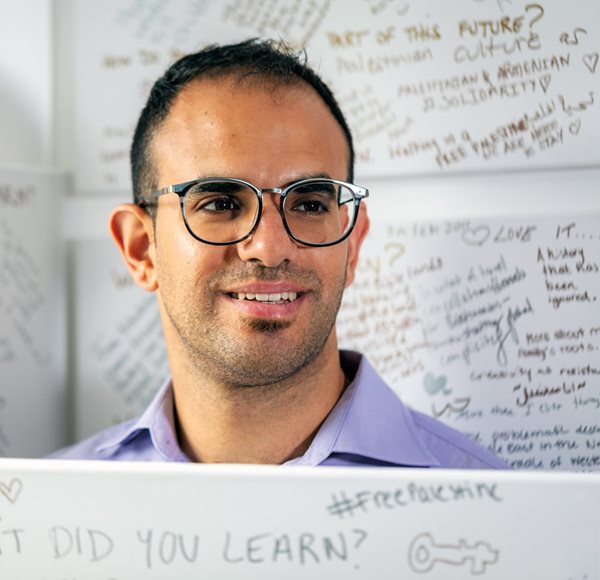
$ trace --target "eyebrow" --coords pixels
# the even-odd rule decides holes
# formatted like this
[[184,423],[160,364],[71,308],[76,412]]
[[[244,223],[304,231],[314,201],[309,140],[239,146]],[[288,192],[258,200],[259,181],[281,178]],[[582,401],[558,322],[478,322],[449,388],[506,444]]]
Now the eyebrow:
[[332,179],[331,176],[326,173],[316,173],[314,174],[305,174],[297,177],[290,181],[286,182],[283,186],[284,188],[294,183],[308,179],[320,179],[318,178],[327,179]]
[[[333,179],[328,173],[322,172],[316,173],[308,173],[299,175],[281,185],[272,184],[272,186],[283,189],[294,183],[308,179]],[[253,181],[234,175],[212,174],[200,174],[193,180],[206,179],[233,178],[242,179],[251,183]]]

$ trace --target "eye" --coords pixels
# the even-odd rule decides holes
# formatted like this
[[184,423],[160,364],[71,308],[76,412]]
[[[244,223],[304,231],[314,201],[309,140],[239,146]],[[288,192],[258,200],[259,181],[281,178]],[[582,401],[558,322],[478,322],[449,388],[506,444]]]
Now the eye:
[[300,200],[295,202],[291,208],[294,211],[298,211],[315,214],[320,213],[328,212],[329,208],[323,201],[314,198],[312,199],[308,199]]
[[337,206],[336,199],[336,188],[332,184],[319,182],[302,184],[289,191],[286,202],[286,205],[289,211],[310,215],[325,214],[334,210]]
[[251,209],[256,205],[256,196],[254,191],[243,184],[236,182],[216,180],[212,181],[202,181],[192,186],[186,193],[186,207],[189,212],[207,218],[211,216],[218,216],[234,218]]
[[207,199],[198,199],[193,206],[194,211],[203,211],[215,213],[231,212],[240,210],[240,203],[233,197],[224,196],[220,197],[216,197]]

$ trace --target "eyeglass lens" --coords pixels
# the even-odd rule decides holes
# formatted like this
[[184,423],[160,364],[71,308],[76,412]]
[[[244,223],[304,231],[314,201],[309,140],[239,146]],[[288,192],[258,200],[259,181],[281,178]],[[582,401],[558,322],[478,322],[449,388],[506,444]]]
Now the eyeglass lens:
[[[258,218],[259,199],[255,190],[241,183],[215,180],[194,185],[186,193],[184,205],[185,216],[189,228],[197,237],[208,242],[223,243],[239,241],[251,232]],[[354,193],[348,187],[326,181],[299,185],[289,190],[285,198],[283,209],[284,218],[289,230],[298,241],[313,244],[326,244],[335,242],[342,238],[354,224],[356,208]]]

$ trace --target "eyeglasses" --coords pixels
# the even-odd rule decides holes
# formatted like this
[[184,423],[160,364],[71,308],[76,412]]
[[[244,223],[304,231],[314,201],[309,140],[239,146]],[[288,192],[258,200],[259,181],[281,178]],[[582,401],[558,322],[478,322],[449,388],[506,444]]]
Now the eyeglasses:
[[341,242],[349,236],[356,223],[361,200],[369,195],[368,189],[330,178],[309,178],[291,184],[284,188],[261,189],[244,180],[232,178],[206,178],[168,186],[150,194],[147,198],[139,202],[140,206],[156,205],[158,196],[172,192],[179,196],[183,218],[187,229],[192,236],[203,243],[214,245],[227,245],[239,243],[252,235],[257,228],[262,214],[263,194],[274,193],[280,196],[279,209],[285,229],[292,239],[303,245],[319,247],[330,246]]

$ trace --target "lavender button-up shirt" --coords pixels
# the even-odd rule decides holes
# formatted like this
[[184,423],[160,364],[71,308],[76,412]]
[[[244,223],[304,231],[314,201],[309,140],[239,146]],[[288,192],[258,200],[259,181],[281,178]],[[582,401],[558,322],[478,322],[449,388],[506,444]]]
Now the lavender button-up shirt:
[[[384,382],[364,357],[354,352],[340,351],[341,361],[347,376],[355,377],[324,422],[304,455],[286,462],[286,465],[375,466],[464,468],[486,469],[507,467],[501,460],[457,431],[434,419],[406,407],[397,396]],[[179,446],[176,432],[171,381],[167,381],[140,418],[111,427],[88,439],[55,453],[51,457],[66,459],[81,459],[190,462]]]

